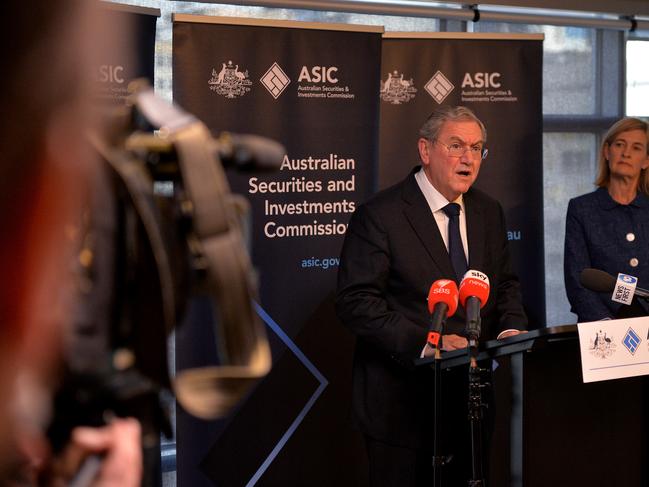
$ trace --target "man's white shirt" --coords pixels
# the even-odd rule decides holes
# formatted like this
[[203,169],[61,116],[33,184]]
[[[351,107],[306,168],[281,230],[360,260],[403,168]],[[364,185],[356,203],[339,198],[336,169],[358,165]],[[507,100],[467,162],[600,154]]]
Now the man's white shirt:
[[[438,228],[444,242],[445,246],[448,252],[448,226],[449,218],[443,210],[444,207],[450,203],[432,184],[428,179],[422,167],[415,175],[416,181],[425,198],[434,217]],[[454,201],[460,206],[459,224],[461,237],[464,251],[467,262],[469,262],[468,244],[466,218],[466,214],[462,194]],[[501,332],[497,338],[501,338],[502,335],[510,331],[515,331],[512,329],[508,329]]]

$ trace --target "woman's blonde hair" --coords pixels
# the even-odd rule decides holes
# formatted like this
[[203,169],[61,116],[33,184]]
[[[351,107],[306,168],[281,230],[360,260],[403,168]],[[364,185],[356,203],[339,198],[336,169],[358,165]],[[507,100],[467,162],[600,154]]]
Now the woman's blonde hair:
[[[627,117],[618,121],[611,126],[605,135],[599,150],[598,173],[595,183],[597,187],[608,187],[610,180],[610,170],[609,165],[604,153],[605,147],[609,147],[620,133],[636,130],[642,130],[646,136],[646,152],[649,157],[649,123],[637,118]],[[639,191],[649,196],[649,171],[646,169],[642,169],[640,175],[638,186]]]

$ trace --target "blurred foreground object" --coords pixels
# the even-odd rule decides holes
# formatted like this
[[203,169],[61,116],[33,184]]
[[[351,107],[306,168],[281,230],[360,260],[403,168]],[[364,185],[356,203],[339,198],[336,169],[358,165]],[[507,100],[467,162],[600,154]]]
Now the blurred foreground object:
[[[234,167],[254,167],[258,157],[264,167],[278,166],[284,153],[280,145],[264,139],[227,135],[216,141],[203,123],[184,111],[157,98],[148,84],[134,83],[131,104],[111,115],[101,135],[91,135],[91,142],[105,163],[93,186],[92,205],[79,224],[80,245],[76,273],[78,296],[65,347],[65,377],[55,401],[54,419],[49,432],[55,450],[61,451],[75,425],[103,425],[115,416],[136,418],[141,422],[146,476],[149,464],[156,461],[160,431],[171,433],[159,393],[168,387],[174,390],[179,403],[190,413],[202,419],[213,419],[224,416],[271,367],[271,356],[264,328],[252,306],[257,297],[256,282],[242,233],[248,210],[247,200],[231,194],[219,156],[230,154]],[[209,296],[216,314],[215,351],[220,365],[182,370],[170,381],[167,357],[167,336],[182,319],[187,301],[198,295]]]

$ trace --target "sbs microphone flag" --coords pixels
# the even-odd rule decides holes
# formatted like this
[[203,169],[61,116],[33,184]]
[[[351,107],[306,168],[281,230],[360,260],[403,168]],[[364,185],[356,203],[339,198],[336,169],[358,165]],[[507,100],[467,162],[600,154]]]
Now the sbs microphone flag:
[[458,305],[459,293],[455,281],[447,279],[441,279],[434,282],[431,286],[428,296],[428,311],[432,315],[427,340],[428,345],[434,348],[438,347],[443,327],[447,317],[453,316],[457,309]]

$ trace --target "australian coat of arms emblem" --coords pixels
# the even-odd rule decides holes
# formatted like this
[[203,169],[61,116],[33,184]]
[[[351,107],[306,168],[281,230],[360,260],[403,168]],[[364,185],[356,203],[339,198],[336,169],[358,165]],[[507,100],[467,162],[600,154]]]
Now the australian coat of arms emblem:
[[396,105],[408,102],[414,97],[417,90],[414,86],[413,79],[407,80],[404,79],[403,74],[399,74],[396,70],[388,74],[386,81],[381,80],[380,96],[382,100]]
[[616,345],[612,337],[607,336],[607,334],[600,329],[596,334],[594,338],[590,339],[590,353],[595,356],[604,359],[612,355],[615,351]]
[[240,71],[238,63],[235,67],[231,60],[227,64],[223,62],[221,70],[217,72],[215,67],[212,70],[212,77],[209,79],[208,84],[211,90],[228,98],[234,98],[242,96],[250,91],[250,87],[252,83],[248,77],[248,71]]

